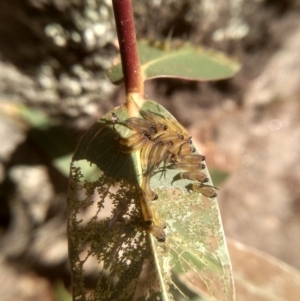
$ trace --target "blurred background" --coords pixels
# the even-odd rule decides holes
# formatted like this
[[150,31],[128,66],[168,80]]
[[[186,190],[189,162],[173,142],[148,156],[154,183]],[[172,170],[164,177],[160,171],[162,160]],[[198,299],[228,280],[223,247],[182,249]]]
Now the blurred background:
[[[270,254],[289,265],[295,276],[300,268],[300,29],[300,0],[144,0],[133,0],[137,37],[163,42],[172,39],[178,45],[185,43],[213,48],[239,59],[243,68],[233,79],[207,83],[202,83],[163,79],[146,82],[146,94],[149,99],[154,99],[167,108],[188,129],[199,148],[206,157],[215,185],[219,187],[218,199],[226,236]],[[110,0],[0,0],[0,238],[0,300],[69,300],[70,297],[64,287],[70,287],[66,229],[66,200],[68,185],[68,172],[71,155],[79,139],[92,124],[110,109],[123,102],[124,86],[112,86],[104,71],[111,66],[118,52],[115,28]],[[245,257],[239,261],[239,269],[250,257]],[[258,266],[256,272],[263,273],[263,266]],[[233,266],[236,259],[232,250]]]

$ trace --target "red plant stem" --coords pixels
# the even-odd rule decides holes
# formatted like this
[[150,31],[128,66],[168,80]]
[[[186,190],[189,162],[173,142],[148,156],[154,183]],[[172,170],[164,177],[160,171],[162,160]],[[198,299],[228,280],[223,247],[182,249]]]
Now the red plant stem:
[[118,37],[120,47],[121,59],[126,91],[127,95],[131,93],[138,93],[143,95],[143,83],[139,60],[137,48],[136,37],[131,0],[112,0]]

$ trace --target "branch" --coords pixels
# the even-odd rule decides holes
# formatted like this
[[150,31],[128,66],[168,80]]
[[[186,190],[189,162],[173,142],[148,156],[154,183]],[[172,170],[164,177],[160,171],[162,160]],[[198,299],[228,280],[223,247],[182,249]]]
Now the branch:
[[129,94],[137,94],[143,95],[143,81],[140,66],[137,48],[136,37],[131,0],[112,0],[119,43],[120,47],[121,59],[127,98],[127,102],[129,99]]

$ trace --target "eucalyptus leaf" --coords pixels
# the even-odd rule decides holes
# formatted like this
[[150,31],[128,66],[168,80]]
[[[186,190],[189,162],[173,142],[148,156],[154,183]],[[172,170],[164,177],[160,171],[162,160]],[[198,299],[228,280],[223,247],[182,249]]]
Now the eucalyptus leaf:
[[[240,68],[240,65],[234,60],[227,57],[219,52],[197,47],[185,46],[179,49],[167,51],[150,46],[144,42],[140,42],[138,45],[138,49],[141,67],[141,70],[144,80],[163,77],[172,78],[177,78],[198,81],[207,81],[225,79],[234,76]],[[118,83],[123,80],[123,76],[121,64],[117,64],[108,71],[108,76],[113,83]]]
[[269,254],[255,248],[242,243],[233,239],[229,239],[228,242],[232,263],[234,270],[233,274],[235,281],[236,292],[237,300],[259,300],[270,301],[279,300],[298,301],[300,294],[300,271],[277,258],[276,258]]
[[[141,179],[141,169],[138,152],[131,154],[120,153],[118,139],[129,135],[130,131],[120,124],[112,125],[112,112],[109,112],[88,131],[76,149],[71,166],[70,188],[68,201],[69,207],[68,223],[70,256],[73,276],[73,299],[89,300],[234,300],[234,295],[230,263],[216,199],[209,199],[198,193],[186,190],[191,181],[179,180],[171,184],[179,171],[169,169],[164,173],[158,172],[151,180],[151,187],[160,196],[157,201],[152,202],[154,208],[166,223],[167,239],[165,243],[158,242],[155,237],[143,230],[143,222],[140,204],[137,195],[137,189]],[[165,109],[154,102],[146,101],[141,109],[173,118]],[[92,264],[94,268],[95,281],[92,294],[87,292],[88,283],[85,270]],[[122,120],[128,118],[126,108],[122,106],[113,110],[114,114]],[[99,172],[94,171],[98,168]]]

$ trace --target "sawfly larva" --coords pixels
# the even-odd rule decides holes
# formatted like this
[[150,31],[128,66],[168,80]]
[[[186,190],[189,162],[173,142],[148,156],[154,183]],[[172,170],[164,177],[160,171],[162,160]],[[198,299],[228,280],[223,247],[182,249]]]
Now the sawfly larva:
[[165,232],[163,228],[155,225],[143,225],[142,228],[147,232],[155,236],[159,243],[160,242],[165,242],[166,238],[166,236]]
[[140,132],[132,134],[130,137],[126,138],[123,138],[119,140],[119,148],[121,152],[126,153],[130,153],[135,152],[141,149],[150,141],[148,136],[146,132],[138,133]]
[[180,173],[174,177],[172,183],[175,181],[182,179],[185,179],[197,181],[203,183],[205,183],[209,181],[209,180],[205,173],[199,170],[200,171],[196,171],[184,172]]
[[158,199],[158,195],[153,191],[152,191],[150,187],[150,183],[151,175],[147,175],[143,177],[141,187],[145,194],[147,200],[156,200]]
[[192,189],[195,191],[199,192],[205,196],[211,198],[213,198],[217,196],[217,193],[215,191],[217,188],[210,185],[207,185],[202,183],[194,182],[192,185]]
[[202,163],[198,163],[182,162],[176,162],[172,164],[168,166],[168,167],[172,169],[176,169],[188,171],[196,171],[200,169],[200,170],[205,169],[206,165]]
[[152,208],[149,201],[146,196],[145,192],[141,189],[139,189],[139,199],[141,207],[141,209],[143,217],[144,220],[147,225],[152,225],[153,223],[153,213]]

